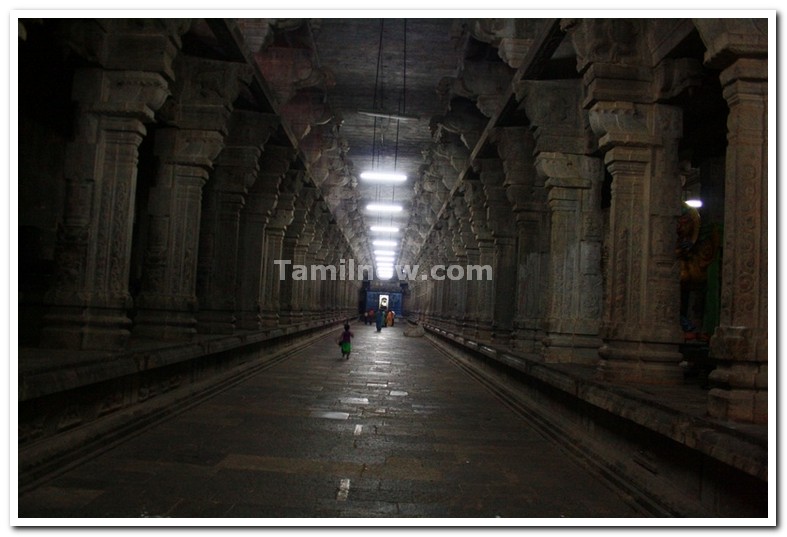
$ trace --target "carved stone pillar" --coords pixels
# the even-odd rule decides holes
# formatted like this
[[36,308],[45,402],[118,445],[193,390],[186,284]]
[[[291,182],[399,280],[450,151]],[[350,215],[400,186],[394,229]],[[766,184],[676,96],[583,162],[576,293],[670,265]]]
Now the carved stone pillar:
[[292,260],[284,250],[284,242],[286,230],[294,218],[294,202],[296,195],[291,192],[280,192],[276,208],[265,229],[262,284],[264,288],[260,294],[261,323],[264,328],[273,328],[280,325],[280,315],[282,308],[281,294],[283,287],[291,287],[292,265],[283,268],[274,262],[284,260]]
[[135,39],[149,48],[152,58],[132,62],[122,44],[131,30],[121,21],[92,21],[83,37],[92,45],[90,52],[98,54],[107,69],[80,69],[75,72],[72,95],[77,104],[74,138],[67,147],[65,167],[66,204],[55,253],[55,283],[44,300],[49,307],[41,334],[41,346],[74,349],[115,349],[124,347],[129,337],[131,323],[126,313],[131,304],[128,286],[139,145],[146,133],[144,123],[150,122],[167,97],[172,60],[180,45],[178,33],[159,27],[160,22],[141,22],[133,33]]
[[308,320],[308,306],[307,301],[310,295],[310,290],[314,288],[315,283],[312,279],[312,269],[313,259],[310,253],[310,249],[316,234],[316,224],[314,214],[314,202],[317,195],[316,189],[310,186],[305,186],[299,199],[303,201],[305,209],[303,226],[296,243],[293,263],[303,265],[309,270],[304,279],[294,279],[293,292],[290,313],[291,323],[296,324]]
[[321,272],[315,271],[316,278],[305,281],[302,309],[305,320],[313,321],[322,315],[327,307],[323,300],[322,294],[325,288],[331,280],[331,272],[327,269],[324,247],[326,240],[325,234],[328,229],[328,220],[322,209],[322,202],[318,202],[313,208],[310,218],[311,223],[312,237],[307,244],[307,265],[326,266],[324,280]]
[[[440,312],[436,304],[437,282],[430,276],[427,281],[426,302],[425,314],[431,323],[435,323]],[[426,247],[426,251],[423,259],[423,263],[426,269],[429,270],[436,264],[436,247],[434,242],[430,242]]]
[[[464,196],[455,197],[454,211],[457,217],[460,228],[460,239],[465,252],[466,266],[478,265],[480,258],[480,253],[478,247],[478,242],[472,230],[470,212]],[[479,317],[478,304],[478,282],[466,279],[466,294],[464,314],[462,321],[462,334],[467,337],[475,337]]]
[[653,52],[645,19],[578,19],[561,21],[572,39],[577,55],[577,66],[584,83],[583,106],[588,110],[590,126],[598,138],[598,149],[604,153],[604,162],[612,176],[604,318],[601,333],[604,344],[600,350],[599,376],[608,380],[656,383],[682,383],[679,316],[679,268],[674,255],[675,222],[681,207],[678,167],[678,140],[682,133],[681,109],[654,103],[664,93],[652,64]]
[[601,346],[599,335],[602,296],[600,191],[603,174],[601,164],[597,159],[576,155],[541,152],[536,159],[537,170],[546,178],[545,184],[551,216],[549,289],[547,295],[546,335],[542,342],[542,354],[546,362],[565,362],[595,364],[598,360],[598,350]]
[[531,353],[540,352],[541,342],[544,335],[543,322],[545,315],[544,301],[547,294],[547,281],[549,229],[549,221],[543,177],[536,173],[532,157],[535,147],[533,136],[528,129],[522,128],[500,128],[497,147],[502,160],[505,173],[504,191],[513,209],[517,242],[515,308],[511,346],[517,350]]
[[674,229],[680,206],[680,189],[677,166],[677,141],[681,128],[681,112],[675,108],[661,105],[641,105],[603,102],[595,104],[590,112],[591,125],[600,136],[600,146],[606,150],[605,162],[613,177],[610,216],[610,235],[607,301],[602,332],[605,345],[599,351],[602,359],[598,373],[605,379],[637,382],[670,383],[682,381],[682,372],[678,365],[682,357],[678,349],[681,338],[679,323],[679,276],[674,254]]
[[[281,283],[279,324],[288,325],[297,324],[301,318],[300,303],[301,291],[304,279],[308,278],[308,273],[304,274],[303,269],[306,260],[305,256],[307,248],[302,241],[304,231],[308,223],[307,218],[310,202],[308,189],[304,187],[299,190],[293,211],[293,219],[287,227],[283,242],[282,259],[292,261],[291,265],[287,267],[286,277]],[[304,172],[297,172],[301,176]]]
[[545,294],[544,326],[546,333],[535,349],[547,362],[597,363],[600,345],[599,332],[602,293],[600,258],[601,246],[601,216],[600,189],[603,171],[598,161],[584,155],[589,149],[587,115],[582,108],[582,86],[577,80],[556,80],[552,81],[526,81],[516,85],[517,96],[531,121],[535,139],[535,167],[544,179],[547,196],[545,206],[549,207],[549,258]]
[[151,188],[149,206],[149,236],[142,287],[138,302],[139,311],[134,329],[136,335],[168,340],[189,339],[196,334],[196,278],[201,212],[202,188],[208,179],[214,160],[222,149],[232,103],[239,92],[242,79],[249,80],[251,73],[245,65],[197,59],[183,56],[176,63],[176,77],[175,98],[169,119],[175,126],[157,131],[154,151],[160,162],[155,186]]
[[[478,265],[482,267],[491,267],[494,275],[495,256],[494,238],[488,224],[487,212],[485,205],[486,201],[481,182],[477,180],[469,180],[467,184],[466,197],[471,216],[471,226],[477,242],[478,254]],[[475,337],[487,341],[491,339],[493,331],[494,293],[494,276],[491,280],[484,278],[483,271],[469,282],[476,290],[477,323]]]
[[[240,228],[240,213],[244,205],[247,191],[257,178],[262,147],[269,137],[276,122],[274,117],[266,117],[258,113],[235,110],[230,118],[227,144],[217,159],[213,177],[206,187],[203,202],[197,282],[197,295],[201,305],[198,315],[198,331],[205,333],[230,334],[234,332],[236,319],[236,301]],[[262,250],[261,240],[256,249]],[[261,270],[258,264],[257,273]]]
[[267,237],[277,234],[271,229],[278,224],[281,237],[287,224],[278,221],[268,230],[269,222],[275,211],[279,198],[279,186],[295,155],[294,149],[270,144],[265,146],[260,163],[260,171],[254,184],[249,191],[245,207],[241,214],[238,272],[237,307],[237,327],[249,330],[257,330],[263,327],[262,318],[263,303],[278,297],[278,285],[274,293],[271,281],[266,281],[265,276],[271,274],[268,266],[272,261],[271,255],[278,255],[280,250],[274,253],[277,242],[273,239],[273,251],[268,251]]
[[[462,328],[463,320],[466,314],[467,300],[467,276],[453,282],[452,291],[452,301],[450,306],[452,331],[456,333],[462,333]],[[448,222],[450,233],[450,244],[456,264],[466,269],[467,265],[467,252],[461,236],[461,224],[456,215],[455,208],[456,202],[452,201],[451,211],[449,215]]]
[[478,169],[486,199],[487,221],[494,239],[493,310],[493,340],[497,343],[507,346],[511,343],[514,317],[516,313],[516,240],[513,227],[514,218],[511,206],[507,198],[504,185],[505,175],[502,160],[495,158],[491,159],[478,159],[473,165]]
[[708,411],[711,417],[764,424],[768,422],[768,185],[768,98],[767,19],[723,20],[696,21],[703,39],[709,45],[705,60],[712,66],[722,68],[721,81],[724,96],[729,105],[726,164],[724,234],[720,324],[710,342],[710,354],[720,364],[708,377],[713,386],[709,393]]

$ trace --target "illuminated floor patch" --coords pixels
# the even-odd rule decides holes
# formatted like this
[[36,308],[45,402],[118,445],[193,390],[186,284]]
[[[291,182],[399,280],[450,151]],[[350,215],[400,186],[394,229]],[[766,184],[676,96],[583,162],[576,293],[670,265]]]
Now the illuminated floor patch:
[[349,413],[344,412],[326,411],[312,411],[310,415],[312,417],[331,419],[341,420],[345,420],[349,418]]
[[337,501],[346,501],[348,497],[350,486],[350,479],[344,478],[340,481],[339,489],[337,493]]
[[343,397],[345,398],[340,398],[340,402],[347,404],[369,404],[369,402],[368,398],[354,397]]

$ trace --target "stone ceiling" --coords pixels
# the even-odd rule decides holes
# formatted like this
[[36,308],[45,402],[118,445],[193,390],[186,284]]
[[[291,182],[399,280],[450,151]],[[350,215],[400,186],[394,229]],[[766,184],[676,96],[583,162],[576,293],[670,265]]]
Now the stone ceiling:
[[[506,102],[502,97],[538,32],[549,22],[542,19],[235,19],[227,23],[230,30],[239,34],[263,75],[277,108],[315,183],[360,263],[371,263],[374,258],[372,239],[395,239],[396,263],[413,263],[450,194],[470,163],[471,154],[491,118]],[[405,183],[371,183],[358,177],[363,171],[394,171],[408,175]],[[395,215],[369,212],[365,207],[371,202],[395,202],[404,208]],[[399,227],[399,233],[370,232],[372,224]],[[383,113],[379,117],[361,113],[370,111]],[[384,114],[403,116],[399,120]]]

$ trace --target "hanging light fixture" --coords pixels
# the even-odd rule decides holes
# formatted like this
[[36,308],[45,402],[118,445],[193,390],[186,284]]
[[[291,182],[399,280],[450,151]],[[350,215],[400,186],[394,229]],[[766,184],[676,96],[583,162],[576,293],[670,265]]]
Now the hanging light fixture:
[[400,121],[416,121],[420,119],[419,117],[414,115],[410,115],[380,111],[362,110],[358,110],[357,113],[369,117],[386,119]]
[[392,173],[382,172],[366,171],[361,173],[360,176],[361,179],[373,181],[394,182],[403,182],[407,180],[407,176],[403,174]]
[[391,213],[396,212],[400,212],[404,209],[401,205],[391,204],[375,203],[371,203],[366,206],[367,210],[375,212],[389,212]]
[[375,225],[370,227],[370,230],[374,232],[389,233],[397,233],[399,232],[399,228],[394,226],[383,226]]

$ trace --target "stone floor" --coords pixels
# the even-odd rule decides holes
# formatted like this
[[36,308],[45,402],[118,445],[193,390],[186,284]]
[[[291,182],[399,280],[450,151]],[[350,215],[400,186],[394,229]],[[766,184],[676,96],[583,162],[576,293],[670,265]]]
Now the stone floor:
[[456,366],[424,338],[404,337],[401,325],[381,330],[355,323],[353,353],[344,361],[334,339],[325,339],[273,367],[172,418],[158,424],[18,498],[19,518],[171,517],[246,518],[249,525],[277,525],[277,521],[248,519],[379,517],[477,518],[643,517],[631,498],[621,497],[599,477],[580,466]]

